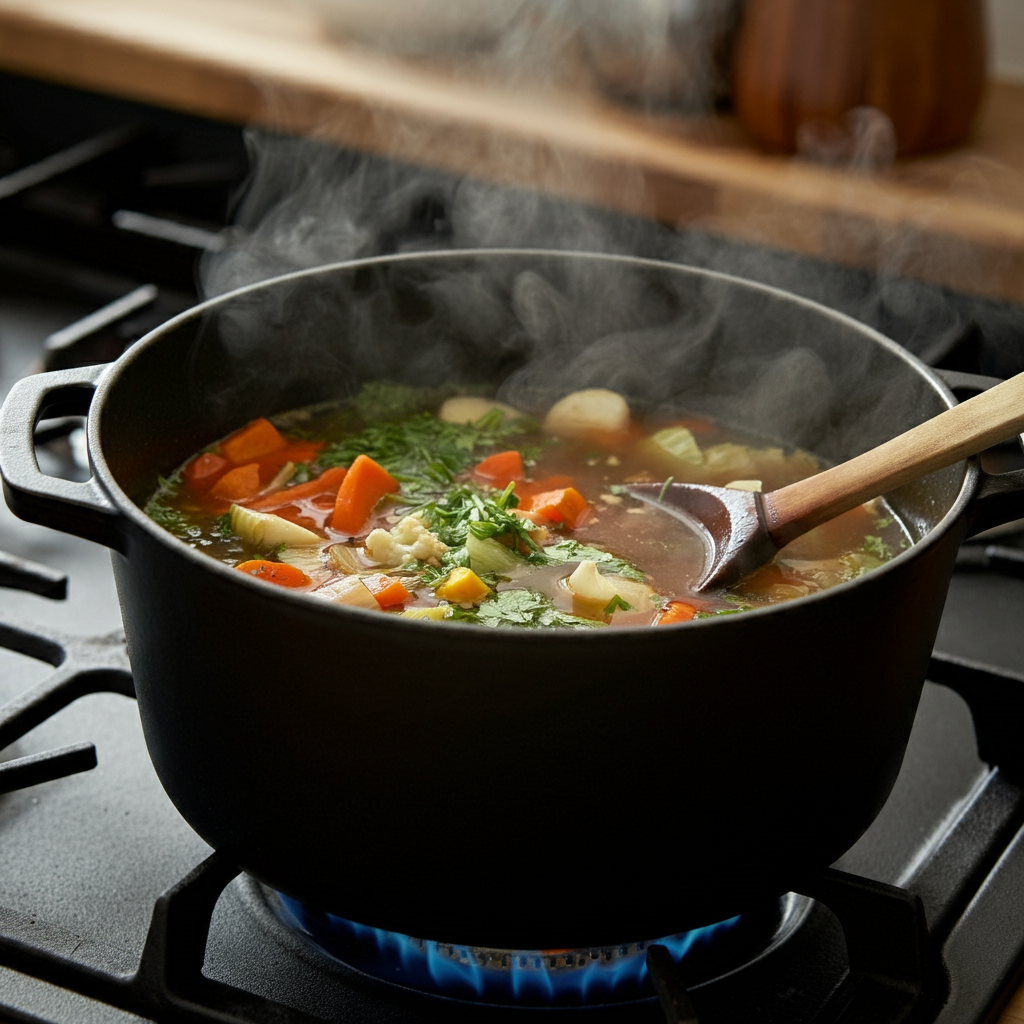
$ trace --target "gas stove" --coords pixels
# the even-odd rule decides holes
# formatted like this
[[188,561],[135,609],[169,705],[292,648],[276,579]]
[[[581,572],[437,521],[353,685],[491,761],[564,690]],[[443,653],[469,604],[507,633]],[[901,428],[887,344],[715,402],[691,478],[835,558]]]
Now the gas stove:
[[[141,733],[107,552],[95,545],[23,523],[1,509],[0,531],[0,768],[0,1021],[117,1024],[124,1022],[401,1022],[551,1018],[619,1022],[987,1022],[1013,991],[1024,964],[1024,663],[1024,527],[1019,523],[963,546],[902,772],[881,815],[851,851],[796,892],[698,935],[623,937],[623,946],[553,951],[485,950],[448,943],[445,936],[397,936],[336,919],[271,892],[206,845],[179,816],[155,777]],[[0,138],[0,381],[4,390],[28,371],[102,362],[196,299],[195,258],[226,245],[231,197],[247,171],[239,130],[11,78],[0,78],[5,137]],[[859,316],[948,371],[1008,374],[1024,369],[1024,310],[689,234],[588,212],[605,220],[607,246],[699,263],[788,287]],[[417,191],[406,167],[372,163],[387,181],[405,183],[402,201],[358,254],[449,243],[445,203],[455,185],[433,173]],[[71,417],[39,424],[36,450],[44,471],[78,480],[87,474],[79,421]],[[657,900],[644,884],[644,858],[672,856],[667,850],[638,851],[633,864],[639,898]],[[992,468],[1024,465],[1020,451],[1009,445],[985,455]]]

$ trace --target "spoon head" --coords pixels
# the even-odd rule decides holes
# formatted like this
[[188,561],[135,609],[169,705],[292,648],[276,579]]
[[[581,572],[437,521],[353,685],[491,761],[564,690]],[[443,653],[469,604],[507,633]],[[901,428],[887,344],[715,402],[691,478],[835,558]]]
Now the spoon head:
[[660,483],[643,483],[627,485],[626,491],[630,496],[647,503],[684,522],[702,536],[706,549],[704,572],[693,588],[698,591],[713,587],[727,587],[738,582],[772,559],[777,550],[765,523],[763,500],[759,493],[695,484],[673,483],[667,485]]

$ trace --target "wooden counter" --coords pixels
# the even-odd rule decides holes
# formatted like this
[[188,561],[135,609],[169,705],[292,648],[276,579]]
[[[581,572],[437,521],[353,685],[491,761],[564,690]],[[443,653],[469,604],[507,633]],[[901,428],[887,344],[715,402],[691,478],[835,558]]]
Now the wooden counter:
[[445,70],[387,58],[330,40],[311,13],[290,0],[0,0],[0,69],[240,123],[261,122],[413,162],[541,189],[633,213],[839,262],[935,282],[962,291],[1024,303],[1024,86],[993,83],[973,141],[961,150],[899,163],[890,173],[870,177],[764,154],[751,145],[732,119],[646,118],[587,91],[554,93],[513,90]]

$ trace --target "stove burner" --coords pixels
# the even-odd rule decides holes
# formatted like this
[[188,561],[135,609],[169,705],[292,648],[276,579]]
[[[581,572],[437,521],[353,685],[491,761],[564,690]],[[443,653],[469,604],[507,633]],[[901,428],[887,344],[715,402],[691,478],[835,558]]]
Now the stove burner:
[[657,940],[581,949],[519,950],[494,949],[416,938],[352,922],[278,893],[271,893],[270,902],[280,920],[334,958],[363,973],[399,986],[459,1000],[500,1005],[565,1007],[605,1005],[651,998],[655,994],[647,967],[647,951],[654,945],[665,946],[691,988],[747,965],[784,941],[803,920],[811,901],[792,894],[732,919]]

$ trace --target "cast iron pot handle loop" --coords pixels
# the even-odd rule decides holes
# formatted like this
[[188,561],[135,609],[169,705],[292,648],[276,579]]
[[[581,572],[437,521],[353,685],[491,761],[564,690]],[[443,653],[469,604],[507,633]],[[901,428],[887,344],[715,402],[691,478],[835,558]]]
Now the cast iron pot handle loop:
[[[981,470],[981,480],[973,502],[968,512],[968,538],[993,527],[1024,518],[1024,470],[1016,470],[1005,473],[991,474]],[[936,372],[959,398],[983,392],[1000,383],[1001,379],[956,371],[936,370]],[[1024,433],[1018,438],[1024,448]]]
[[0,473],[8,506],[18,517],[121,550],[124,545],[123,520],[95,478],[79,483],[41,474],[35,455],[33,430],[42,418],[87,414],[98,379],[107,368],[105,364],[27,376],[15,384],[0,410]]

